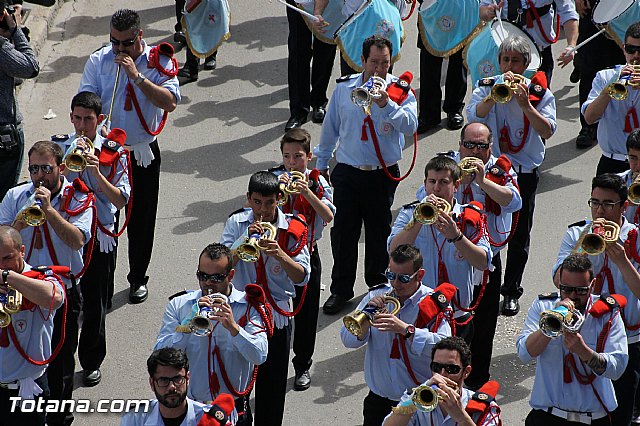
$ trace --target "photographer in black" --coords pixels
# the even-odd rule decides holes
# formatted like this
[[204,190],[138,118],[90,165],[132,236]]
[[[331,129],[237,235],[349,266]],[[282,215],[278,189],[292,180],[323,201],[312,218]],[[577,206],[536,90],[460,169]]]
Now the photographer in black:
[[24,135],[22,123],[22,115],[18,109],[14,85],[16,78],[35,78],[39,72],[39,67],[35,52],[30,45],[20,27],[21,21],[21,5],[7,5],[6,1],[0,1],[0,156],[0,199],[4,197],[9,188],[13,187],[17,182],[22,161],[24,145]]

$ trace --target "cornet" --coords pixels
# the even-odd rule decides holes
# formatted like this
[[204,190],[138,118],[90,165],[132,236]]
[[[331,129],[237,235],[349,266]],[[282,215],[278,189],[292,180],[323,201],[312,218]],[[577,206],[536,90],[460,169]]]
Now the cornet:
[[475,174],[477,171],[477,166],[474,164],[478,161],[483,161],[476,157],[464,157],[458,164],[461,171],[462,176],[469,176]]
[[[411,396],[411,400],[418,410],[424,412],[428,412],[433,411],[437,407],[438,403],[443,398],[434,390],[439,387],[435,384],[429,385],[424,384],[415,388],[414,388]],[[452,390],[456,391],[458,390],[458,386],[454,386]]]
[[[92,141],[83,135],[75,139],[65,154],[64,161],[66,168],[73,172],[81,172],[86,168],[87,164],[86,156],[94,153],[95,149]],[[78,145],[79,142],[83,142],[84,148]]]
[[[192,334],[199,337],[205,337],[210,335],[213,331],[214,325],[211,317],[221,309],[218,307],[201,306],[197,315],[194,316],[190,322],[188,327]],[[212,301],[220,301],[220,303],[228,303],[228,297],[221,293],[207,294],[207,297]]]
[[635,82],[631,83],[631,79],[635,74],[635,76],[640,75],[640,63],[634,60],[629,64],[633,66],[633,71],[631,75],[626,76],[622,77],[615,81],[607,85],[606,90],[610,97],[615,100],[619,101],[624,100],[628,97],[628,91],[627,87],[631,87],[632,89],[636,90],[640,89],[640,83]]
[[513,74],[514,78],[511,80],[506,80],[502,83],[495,84],[492,88],[490,95],[485,98],[486,102],[489,98],[498,103],[505,103],[509,102],[512,98],[515,92],[518,88],[518,84],[524,83],[525,79],[522,75],[517,74]]
[[259,222],[263,229],[261,234],[256,233],[251,235],[246,238],[246,242],[241,244],[237,248],[237,254],[240,260],[247,262],[256,262],[260,255],[261,250],[262,250],[266,247],[260,243],[263,241],[275,241],[277,230],[274,225],[268,222]]
[[[15,219],[24,221],[27,225],[35,227],[43,224],[46,220],[46,216],[41,206],[41,201],[35,197],[35,191],[27,200],[20,210]],[[42,185],[42,182],[37,182],[36,189]]]
[[397,314],[401,308],[399,300],[388,292],[384,297],[385,304],[390,304],[394,307],[390,310],[386,306],[382,308],[372,305],[368,305],[361,310],[356,310],[352,313],[344,317],[343,320],[345,327],[349,332],[360,339],[364,337],[369,328],[371,322],[376,314],[383,313],[389,313],[393,315]]
[[578,253],[580,250],[589,255],[597,255],[605,251],[607,244],[615,243],[618,240],[620,232],[620,226],[614,222],[601,219],[587,227],[583,231],[573,251]]
[[22,304],[22,294],[15,289],[9,286],[7,294],[0,294],[0,328],[7,327],[11,322],[11,315],[17,313],[21,310]]
[[636,205],[640,205],[640,173],[634,173],[632,182],[629,186],[628,191],[628,198],[629,202]]
[[379,93],[386,88],[386,81],[382,78],[376,75],[374,75],[363,85],[354,89],[351,93],[351,99],[354,104],[362,108],[367,115],[370,115],[370,109],[374,99],[379,99],[382,95]]
[[297,183],[300,181],[308,181],[305,173],[294,170],[288,173],[289,177],[288,183],[280,182],[279,187],[279,191],[277,199],[277,204],[280,206],[285,205],[290,195],[298,194],[300,192],[297,188]]
[[584,321],[584,316],[577,310],[570,310],[564,306],[559,306],[552,310],[543,311],[540,315],[539,326],[541,332],[546,336],[550,338],[557,338],[565,332],[573,333],[577,333],[580,329]]
[[431,225],[436,221],[440,214],[449,214],[451,211],[451,205],[444,199],[437,197],[435,204],[429,201],[425,201],[417,205],[413,214],[413,220],[424,225]]

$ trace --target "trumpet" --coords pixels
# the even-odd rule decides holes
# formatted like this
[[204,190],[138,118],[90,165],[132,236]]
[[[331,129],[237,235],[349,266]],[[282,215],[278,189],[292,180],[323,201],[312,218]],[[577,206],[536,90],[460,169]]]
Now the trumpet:
[[[188,326],[191,333],[198,337],[204,337],[208,336],[212,333],[214,326],[213,322],[210,318],[218,312],[221,308],[217,307],[201,306],[197,315],[192,318]],[[220,303],[228,303],[228,297],[221,293],[210,293],[206,296],[213,301],[220,301]]]
[[22,304],[22,294],[12,287],[8,286],[8,292],[5,294],[0,294],[0,328],[7,327],[11,322],[11,315],[17,313],[21,310]]
[[361,310],[356,310],[343,318],[343,323],[346,329],[352,334],[360,339],[364,337],[369,328],[371,322],[376,314],[383,313],[389,313],[393,315],[397,314],[401,308],[399,300],[390,293],[384,294],[384,300],[386,305],[392,304],[393,306],[391,310],[386,306],[382,308],[376,306],[368,305]]
[[378,99],[382,96],[379,92],[386,88],[386,81],[382,78],[376,75],[374,75],[363,85],[354,89],[351,93],[351,99],[354,104],[362,108],[367,115],[370,115],[370,111],[373,100]]
[[618,240],[620,232],[620,227],[617,223],[601,219],[597,223],[593,223],[582,231],[581,235],[574,248],[573,252],[577,252],[581,251],[589,255],[597,255],[602,253],[605,251],[607,244],[615,243]]
[[[411,396],[411,400],[418,410],[424,412],[428,412],[433,411],[437,407],[438,403],[443,398],[434,390],[439,387],[435,384],[429,385],[424,384],[415,388],[414,388]],[[457,385],[453,387],[454,391],[459,390]]]
[[[82,135],[75,139],[65,154],[64,161],[66,168],[73,172],[81,172],[86,168],[87,164],[86,156],[94,153],[95,150],[93,142],[88,138]],[[79,142],[83,142],[84,147],[79,146]]]
[[240,260],[247,262],[256,262],[260,255],[261,250],[262,250],[266,247],[260,243],[263,241],[275,241],[277,230],[271,223],[265,222],[259,222],[263,229],[261,234],[256,233],[246,237],[245,243],[240,244],[237,248],[237,254]]
[[628,86],[632,89],[636,90],[640,89],[640,83],[635,82],[631,82],[632,76],[640,74],[640,63],[635,60],[629,64],[633,66],[633,71],[631,75],[625,76],[620,78],[616,81],[612,82],[607,85],[606,90],[610,97],[615,100],[619,101],[624,100],[628,97]]
[[425,225],[430,225],[435,222],[440,214],[449,214],[451,211],[451,205],[444,199],[437,197],[435,204],[429,201],[425,201],[417,205],[413,215],[413,220]]
[[633,179],[632,183],[628,186],[628,198],[629,202],[636,205],[640,205],[640,173],[633,173]]
[[584,321],[584,316],[577,310],[571,310],[564,306],[559,306],[552,310],[543,311],[540,315],[539,326],[541,332],[546,336],[550,338],[556,338],[566,332],[571,333],[577,333],[580,329]]
[[[15,219],[16,220],[23,220],[27,225],[35,227],[43,224],[46,220],[46,215],[43,210],[41,206],[41,201],[35,197],[35,191],[27,200],[20,210]],[[37,182],[36,189],[42,185],[42,182]]]
[[506,80],[502,83],[495,84],[492,88],[490,94],[484,100],[485,102],[490,99],[497,103],[506,103],[510,101],[518,87],[518,84],[525,82],[525,78],[521,75],[517,74],[513,74],[514,78],[511,80]]
[[477,172],[477,168],[474,164],[478,161],[483,161],[476,157],[464,157],[458,164],[461,171],[462,176],[469,176],[474,174]]
[[300,192],[297,188],[297,183],[300,181],[308,181],[305,173],[294,170],[288,173],[290,179],[285,183],[280,181],[279,187],[279,191],[277,199],[277,204],[280,206],[285,205],[290,195],[298,194]]
[[116,69],[116,73],[113,91],[108,114],[107,119],[107,131],[110,131],[111,129],[112,113],[116,94],[118,86],[119,80],[119,78],[121,67],[119,63]]

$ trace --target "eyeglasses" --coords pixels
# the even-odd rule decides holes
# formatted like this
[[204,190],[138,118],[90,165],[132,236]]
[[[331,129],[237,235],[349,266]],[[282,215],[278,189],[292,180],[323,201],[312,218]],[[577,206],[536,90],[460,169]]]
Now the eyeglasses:
[[116,39],[111,36],[110,41],[112,45],[117,46],[121,45],[125,47],[131,47],[136,41],[139,36],[139,34],[132,38],[134,39],[119,41],[121,40]]
[[600,207],[602,207],[604,211],[611,211],[617,204],[621,204],[625,202],[623,200],[614,202],[603,202],[596,200],[592,199],[588,199],[588,204],[591,208],[596,209]]
[[624,49],[626,53],[631,55],[635,53],[640,52],[640,46],[624,44]]
[[486,143],[469,141],[462,141],[461,143],[465,148],[470,149],[478,148],[481,149],[488,149],[490,145],[490,143]]
[[462,367],[458,365],[454,364],[443,364],[433,361],[432,361],[430,365],[431,371],[434,372],[439,373],[443,368],[446,372],[446,373],[454,375],[459,373],[461,371]]
[[197,269],[196,274],[196,275],[199,281],[203,281],[204,282],[209,281],[219,283],[219,282],[223,282],[224,280],[228,275],[228,273],[225,274],[221,273],[208,274]]
[[560,291],[565,293],[570,294],[573,292],[580,296],[583,296],[588,294],[590,289],[590,286],[579,286],[581,287],[570,286],[561,284],[559,285]]
[[387,269],[385,272],[385,276],[389,282],[392,282],[396,280],[396,277],[402,284],[406,284],[408,283],[417,275],[418,271],[411,275],[407,274],[398,274]]
[[36,174],[41,170],[43,173],[48,174],[52,173],[54,166],[48,165],[39,165],[33,164],[35,165],[30,165],[29,164],[28,169],[31,174]]
[[154,379],[155,383],[160,387],[166,387],[170,384],[168,383],[173,383],[175,387],[182,385],[186,382],[186,376],[178,375],[177,375],[173,377],[160,377],[156,379]]

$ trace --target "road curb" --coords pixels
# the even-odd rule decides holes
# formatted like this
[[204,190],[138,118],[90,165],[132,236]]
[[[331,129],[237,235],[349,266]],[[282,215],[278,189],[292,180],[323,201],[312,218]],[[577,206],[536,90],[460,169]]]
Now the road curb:
[[30,32],[30,44],[39,57],[40,50],[44,45],[47,40],[49,29],[58,12],[64,3],[62,0],[58,0],[52,7],[46,7],[28,3],[23,4],[24,9],[29,10],[29,14],[23,24],[29,28]]

